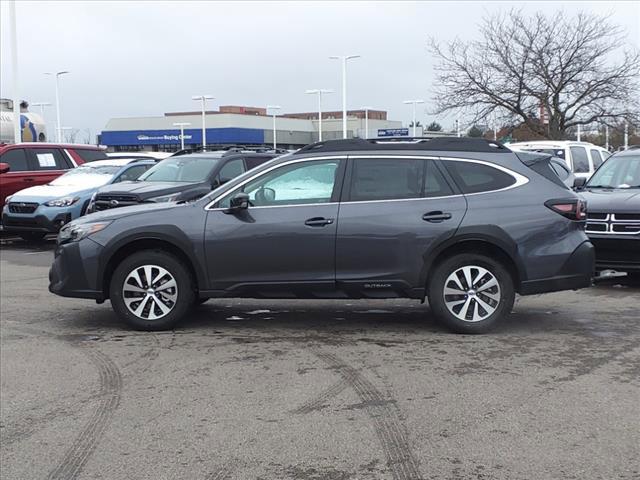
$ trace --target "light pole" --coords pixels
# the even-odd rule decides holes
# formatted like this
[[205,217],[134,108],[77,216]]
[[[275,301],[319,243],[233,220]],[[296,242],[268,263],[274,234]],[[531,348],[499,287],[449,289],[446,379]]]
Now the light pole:
[[624,150],[627,150],[628,148],[628,122],[625,121],[624,128]]
[[342,114],[343,118],[343,138],[346,139],[347,137],[347,88],[346,71],[346,67],[347,61],[351,59],[360,58],[360,55],[349,55],[345,56],[332,56],[328,58],[342,61],[342,82],[343,104]]
[[412,104],[413,116],[413,137],[416,137],[416,104],[423,104],[425,100],[419,99],[416,99],[412,100],[406,100],[402,102],[405,104]]
[[202,121],[202,144],[203,150],[206,150],[206,122],[205,118],[206,114],[206,100],[211,100],[215,98],[210,95],[200,95],[198,96],[192,96],[192,100],[197,101],[201,101]]
[[609,150],[609,126],[607,125],[605,125],[605,148],[608,152]]
[[281,107],[276,105],[267,105],[266,109],[268,110],[272,110],[273,124],[273,147],[274,151],[276,150],[277,146],[277,138],[276,121],[277,111],[281,109]]
[[365,134],[364,138],[366,139],[368,138],[369,128],[369,110],[373,107],[367,106],[361,107],[365,112]]
[[185,126],[189,126],[192,124],[188,122],[177,122],[172,124],[174,125],[172,126],[176,126],[180,127],[180,134],[181,150],[184,150],[185,146],[184,145],[184,128]]
[[18,64],[17,41],[16,10],[15,1],[13,0],[9,2],[9,18],[10,28],[11,50],[12,85],[13,97],[13,119],[14,141],[16,143],[21,143],[20,107],[19,90]]
[[456,119],[455,121],[456,135],[458,138],[461,137],[460,127],[460,123],[459,119]]
[[56,115],[57,137],[58,143],[62,142],[61,116],[60,112],[61,108],[60,109],[59,86],[59,77],[64,74],[71,73],[68,71],[61,71],[53,73],[49,72],[45,72],[45,75],[55,76],[55,86],[56,108]]
[[304,94],[316,94],[318,97],[318,117],[319,125],[318,123],[319,133],[319,137],[318,141],[322,141],[322,95],[332,93],[335,91],[328,89],[313,89],[311,90],[306,90]]

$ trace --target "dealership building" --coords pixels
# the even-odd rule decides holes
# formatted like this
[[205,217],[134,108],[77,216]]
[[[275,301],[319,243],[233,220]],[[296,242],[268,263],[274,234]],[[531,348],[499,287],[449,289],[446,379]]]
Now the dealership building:
[[[114,151],[148,150],[155,151],[177,151],[180,147],[180,127],[173,124],[184,123],[190,124],[183,127],[185,147],[202,145],[202,112],[172,112],[159,116],[145,117],[111,118],[99,137],[99,143]],[[208,145],[220,144],[273,145],[273,119],[264,108],[237,106],[221,106],[218,111],[206,111],[206,141]],[[297,148],[319,140],[318,112],[281,114],[276,117],[276,138],[278,147],[287,148]],[[402,122],[387,120],[387,111],[377,110],[349,110],[347,114],[347,137],[373,138],[388,136],[409,136],[409,129],[402,127]],[[322,140],[342,138],[342,111],[338,112],[322,112]],[[368,116],[368,133],[366,129],[366,116]],[[422,134],[421,127],[418,134]]]

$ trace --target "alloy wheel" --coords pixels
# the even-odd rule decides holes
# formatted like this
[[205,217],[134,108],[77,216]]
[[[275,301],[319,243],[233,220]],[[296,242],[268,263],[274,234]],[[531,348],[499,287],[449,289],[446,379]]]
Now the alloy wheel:
[[157,320],[169,314],[176,305],[178,290],[176,281],[172,274],[164,268],[156,265],[143,265],[133,269],[125,279],[122,290],[123,300],[128,310],[138,317],[144,320]]
[[443,294],[446,307],[455,317],[466,322],[479,322],[491,316],[496,310],[500,303],[501,294],[499,282],[493,274],[485,268],[474,265],[460,267],[448,276],[445,282]]

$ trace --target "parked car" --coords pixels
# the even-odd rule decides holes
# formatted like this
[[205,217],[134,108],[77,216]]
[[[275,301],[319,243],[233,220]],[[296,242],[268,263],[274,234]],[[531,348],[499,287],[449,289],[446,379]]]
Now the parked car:
[[611,269],[621,272],[626,272],[632,277],[640,278],[640,149],[630,149],[613,154],[588,182],[581,194],[587,200],[589,208],[586,232],[596,249],[596,269],[601,270]]
[[26,240],[31,241],[41,240],[48,233],[55,233],[64,225],[84,214],[93,193],[102,185],[118,183],[137,179],[140,175],[156,163],[152,160],[120,159],[109,159],[86,163],[62,175],[45,185],[30,187],[7,197],[7,202],[2,211],[2,219],[5,230],[17,233]]
[[207,194],[213,189],[252,168],[274,158],[276,154],[264,154],[252,152],[219,151],[190,154],[170,157],[160,162],[134,182],[105,186],[98,191],[89,207],[89,212],[150,202],[193,201]]
[[524,151],[531,151],[549,154],[562,159],[566,162],[567,167],[574,173],[576,177],[589,178],[594,172],[611,154],[605,149],[587,142],[567,141],[557,141],[546,140],[542,141],[518,142],[509,144],[509,148],[513,150]]
[[46,184],[68,170],[86,162],[107,158],[103,148],[89,145],[42,143],[0,144],[0,210],[4,206],[6,197],[18,191],[28,187]]
[[594,267],[594,250],[584,231],[585,203],[548,169],[549,178],[537,172],[547,155],[526,164],[502,144],[481,139],[437,138],[403,143],[358,139],[320,142],[260,166],[219,187],[196,202],[137,206],[100,212],[69,223],[60,231],[54,262],[50,272],[50,292],[64,296],[110,301],[115,312],[134,328],[150,330],[173,328],[195,302],[211,297],[292,298],[428,298],[432,311],[455,332],[485,333],[511,312],[516,292],[525,295],[590,286]]

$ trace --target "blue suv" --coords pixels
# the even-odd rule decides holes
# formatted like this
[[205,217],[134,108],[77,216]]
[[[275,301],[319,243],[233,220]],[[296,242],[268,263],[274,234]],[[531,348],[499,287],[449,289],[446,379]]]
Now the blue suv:
[[156,162],[152,160],[126,159],[111,159],[94,161],[70,170],[47,184],[26,188],[8,197],[2,213],[3,230],[16,233],[28,241],[42,240],[47,233],[56,233],[64,225],[84,214],[93,194],[102,186],[136,179]]

